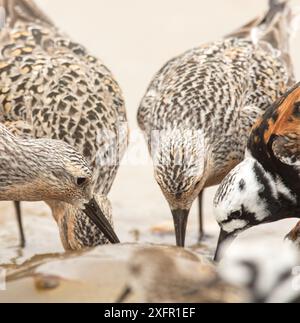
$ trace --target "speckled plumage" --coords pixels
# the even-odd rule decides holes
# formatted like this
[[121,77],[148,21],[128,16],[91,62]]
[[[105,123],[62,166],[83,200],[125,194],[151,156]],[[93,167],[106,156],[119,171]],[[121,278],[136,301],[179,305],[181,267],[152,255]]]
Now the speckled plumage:
[[[63,140],[78,150],[88,161],[94,173],[95,195],[105,196],[109,193],[118,169],[120,160],[124,153],[127,146],[127,120],[123,97],[120,89],[109,70],[104,66],[102,62],[89,54],[86,49],[61,33],[31,0],[8,0],[3,2],[8,14],[8,25],[1,31],[0,86],[0,120],[11,131],[16,135],[25,138],[47,138]],[[66,205],[51,205],[55,218],[59,223],[67,215],[69,224],[78,222],[76,226],[76,230],[67,234],[84,235],[83,229],[91,232],[93,225],[79,210],[73,209]],[[89,242],[88,246],[93,246],[104,242],[99,231],[88,238]],[[73,249],[77,248],[68,243],[64,246]]]
[[[289,32],[287,26],[291,11],[286,4],[272,4],[270,11],[263,19],[259,19],[228,38],[193,49],[168,62],[153,79],[141,104],[138,114],[138,122],[145,135],[155,162],[155,172],[156,178],[169,203],[172,210],[182,210],[189,211],[193,202],[205,187],[219,184],[232,168],[243,160],[248,137],[252,126],[272,102],[282,95],[293,79],[288,51]],[[195,158],[195,151],[200,153],[193,164],[199,172],[191,172],[191,163],[185,162],[175,165],[170,160],[174,159],[174,153],[184,154],[187,160]],[[155,135],[156,131],[169,131],[169,136],[173,136],[172,140],[165,140],[165,134],[159,143]],[[190,144],[181,145],[183,135]],[[196,143],[193,139],[196,131],[200,139]],[[169,145],[170,141],[176,144]]]
[[[29,201],[41,200],[47,196],[49,200],[55,200],[59,196],[58,200],[62,200],[63,192],[66,200],[72,200],[75,205],[77,198],[80,206],[80,197],[71,189],[69,194],[62,184],[65,180],[76,187],[76,178],[83,178],[92,180],[92,172],[84,158],[73,148],[62,141],[45,139],[28,139],[18,138],[13,135],[0,123],[0,151],[1,155],[0,162],[0,200],[5,200],[9,195],[12,200],[18,201],[25,199]],[[53,188],[47,185],[50,181]],[[91,195],[89,191],[86,196]]]
[[[0,150],[1,154],[0,163],[0,200],[6,200],[9,198],[15,201],[36,201],[47,199],[50,201],[63,201],[76,206],[81,207],[92,198],[92,172],[85,159],[72,147],[62,141],[45,139],[24,139],[13,136],[4,126],[0,124]],[[77,184],[78,177],[87,180],[81,185]]]
[[[84,157],[71,146],[61,140],[26,138],[16,137],[7,130],[4,125],[0,124],[0,201],[14,200],[17,205],[18,218],[21,234],[21,242],[24,246],[25,239],[21,224],[19,205],[18,201],[38,201],[45,200],[53,209],[54,217],[62,211],[57,208],[62,208],[65,213],[61,218],[56,218],[61,232],[61,236],[65,246],[72,244],[73,248],[90,243],[91,236],[106,238],[109,242],[116,243],[120,242],[111,225],[111,212],[106,206],[107,201],[105,197],[98,195],[94,196],[94,190],[93,173]],[[69,210],[77,210],[77,219],[67,218],[71,211]],[[93,225],[89,224],[86,219],[90,220]]]

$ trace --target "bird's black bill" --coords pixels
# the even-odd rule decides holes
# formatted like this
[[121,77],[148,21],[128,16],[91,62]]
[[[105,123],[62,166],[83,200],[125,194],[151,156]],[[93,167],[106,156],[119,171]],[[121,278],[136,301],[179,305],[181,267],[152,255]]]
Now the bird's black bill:
[[84,212],[97,227],[104,235],[109,242],[113,244],[117,244],[121,242],[120,241],[111,225],[103,213],[101,209],[95,199],[93,198],[89,203],[85,205],[85,207]]
[[215,262],[219,262],[221,258],[221,254],[222,248],[225,242],[226,242],[230,239],[232,235],[222,229],[221,229],[218,242],[216,251],[214,259]]
[[120,296],[116,301],[116,303],[124,303],[132,293],[132,289],[130,287],[126,287]]
[[185,247],[185,241],[187,224],[188,220],[189,210],[175,210],[173,211],[172,211],[174,222],[176,238],[176,242],[178,247]]

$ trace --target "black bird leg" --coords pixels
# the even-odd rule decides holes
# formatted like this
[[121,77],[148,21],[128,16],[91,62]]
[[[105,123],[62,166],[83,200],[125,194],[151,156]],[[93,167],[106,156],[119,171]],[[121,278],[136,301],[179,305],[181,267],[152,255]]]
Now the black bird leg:
[[199,196],[198,198],[199,216],[199,242],[203,241],[204,237],[205,239],[204,228],[203,210],[203,191],[202,191]]
[[21,203],[16,201],[15,200],[14,204],[16,212],[17,220],[19,229],[20,237],[20,244],[21,248],[24,248],[26,244],[24,229],[23,227],[22,220]]

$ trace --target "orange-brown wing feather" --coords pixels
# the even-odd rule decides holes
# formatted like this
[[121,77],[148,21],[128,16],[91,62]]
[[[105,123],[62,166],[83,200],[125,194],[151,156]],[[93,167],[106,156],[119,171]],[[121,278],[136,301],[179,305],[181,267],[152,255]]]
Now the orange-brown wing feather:
[[300,113],[298,116],[300,101],[300,85],[293,90],[288,96],[284,98],[276,111],[277,115],[276,119],[272,118],[268,122],[269,126],[267,130],[264,135],[265,142],[267,143],[273,135],[280,136],[284,136],[291,133],[296,133],[300,134]]
[[267,145],[271,137],[275,138],[272,147],[274,155],[282,162],[289,165],[300,165],[300,88],[298,85],[294,90],[290,92],[288,96],[281,100],[282,101],[277,110],[276,119],[274,117],[269,120],[267,129],[264,135],[264,140]]

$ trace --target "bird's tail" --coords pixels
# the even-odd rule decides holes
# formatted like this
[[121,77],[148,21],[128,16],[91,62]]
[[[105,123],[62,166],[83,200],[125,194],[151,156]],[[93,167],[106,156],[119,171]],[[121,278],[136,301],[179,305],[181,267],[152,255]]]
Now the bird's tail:
[[255,45],[263,41],[271,45],[272,47],[280,52],[281,56],[286,63],[292,73],[293,69],[290,54],[290,42],[291,38],[297,30],[299,25],[299,13],[291,7],[290,0],[269,0],[269,11],[263,16],[255,19],[227,37],[247,38],[252,40]]
[[23,21],[34,22],[39,21],[50,25],[54,25],[53,24],[49,17],[39,8],[33,0],[0,0],[0,6],[5,12],[5,17],[6,23],[12,26],[19,20]]
[[[262,40],[266,40],[271,43],[273,47],[280,50],[282,46],[282,42],[286,42],[289,38],[294,20],[294,18],[290,4],[289,5],[290,0],[269,0],[269,9],[266,14],[261,17],[256,18],[229,35],[226,37],[248,38],[252,38],[256,42]],[[282,39],[282,35],[284,35],[285,40]]]

